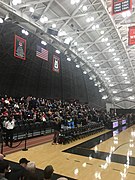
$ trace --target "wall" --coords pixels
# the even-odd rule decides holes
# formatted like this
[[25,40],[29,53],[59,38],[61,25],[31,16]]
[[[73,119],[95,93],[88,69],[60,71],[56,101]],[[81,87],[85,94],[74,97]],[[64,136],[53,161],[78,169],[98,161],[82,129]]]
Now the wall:
[[[36,57],[35,55],[36,49],[36,45],[40,45],[40,39],[34,35],[30,33],[29,36],[26,36],[21,33],[21,28],[16,25],[9,23],[4,24],[0,25],[0,83],[0,91],[1,95],[7,94],[11,96],[25,96],[32,95],[38,97],[52,98],[63,99],[76,99],[84,103],[86,102],[94,106],[103,107],[105,103],[101,100],[101,96],[99,92],[97,87],[95,87],[93,82],[89,80],[88,76],[83,74],[81,69],[77,69],[74,62],[68,62],[64,54],[56,55],[60,57],[61,64],[60,65],[60,73],[52,72],[52,63],[53,55],[55,54],[55,50],[52,45],[47,45],[46,48],[49,52],[49,58],[48,62]],[[18,59],[13,56],[14,52],[14,38],[15,34],[27,40],[27,59],[25,60]]]

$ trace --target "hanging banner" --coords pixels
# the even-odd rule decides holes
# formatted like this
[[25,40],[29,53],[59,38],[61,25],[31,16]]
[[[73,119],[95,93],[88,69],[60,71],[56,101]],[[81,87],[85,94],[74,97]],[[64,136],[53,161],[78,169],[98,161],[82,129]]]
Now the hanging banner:
[[26,40],[16,35],[15,34],[14,47],[14,56],[17,58],[24,60],[26,60]]
[[133,27],[129,27],[128,36],[128,45],[135,45],[135,26],[131,26]]
[[133,9],[132,8],[132,0],[112,0],[112,13],[113,15],[116,14],[129,10]]
[[59,73],[60,71],[60,58],[54,55],[53,54],[53,58],[52,69],[53,71]]

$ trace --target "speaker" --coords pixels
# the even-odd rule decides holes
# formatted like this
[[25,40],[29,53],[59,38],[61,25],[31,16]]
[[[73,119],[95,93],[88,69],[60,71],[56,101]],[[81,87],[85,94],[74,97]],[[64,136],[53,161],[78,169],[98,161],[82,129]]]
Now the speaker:
[[48,28],[47,31],[47,33],[53,35],[54,36],[58,36],[58,31],[50,28]]

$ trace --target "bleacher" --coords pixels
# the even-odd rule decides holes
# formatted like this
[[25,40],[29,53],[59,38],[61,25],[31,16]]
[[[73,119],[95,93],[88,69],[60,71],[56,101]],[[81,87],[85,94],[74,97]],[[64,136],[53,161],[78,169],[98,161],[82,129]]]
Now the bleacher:
[[92,122],[87,125],[81,126],[83,127],[78,127],[66,130],[61,130],[61,132],[59,136],[59,142],[60,144],[64,144],[69,143],[78,139],[80,139],[88,136],[101,131],[104,129],[104,125],[100,123]]

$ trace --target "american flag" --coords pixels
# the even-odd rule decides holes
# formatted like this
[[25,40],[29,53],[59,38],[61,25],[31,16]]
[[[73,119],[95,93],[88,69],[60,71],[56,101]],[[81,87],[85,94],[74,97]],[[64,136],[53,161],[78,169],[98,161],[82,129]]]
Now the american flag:
[[38,45],[37,44],[36,56],[47,61],[48,61],[48,50],[45,49]]

